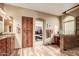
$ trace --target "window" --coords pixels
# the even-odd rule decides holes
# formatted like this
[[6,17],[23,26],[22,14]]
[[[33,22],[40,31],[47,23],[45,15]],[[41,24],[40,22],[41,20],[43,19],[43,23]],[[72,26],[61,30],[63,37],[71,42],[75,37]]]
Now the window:
[[67,16],[64,20],[64,34],[67,35],[74,35],[75,33],[75,21],[73,16]]

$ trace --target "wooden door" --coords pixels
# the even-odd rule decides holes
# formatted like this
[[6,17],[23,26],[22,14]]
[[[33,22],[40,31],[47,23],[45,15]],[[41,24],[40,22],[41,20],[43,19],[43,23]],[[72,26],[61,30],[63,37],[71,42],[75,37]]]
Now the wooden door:
[[24,48],[28,47],[32,47],[33,45],[33,18],[31,17],[24,17],[23,15],[22,20],[22,47]]

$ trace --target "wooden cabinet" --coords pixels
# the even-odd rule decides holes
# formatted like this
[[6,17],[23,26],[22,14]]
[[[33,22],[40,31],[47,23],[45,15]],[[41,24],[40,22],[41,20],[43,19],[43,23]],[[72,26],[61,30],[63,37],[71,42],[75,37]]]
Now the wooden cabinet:
[[6,41],[6,45],[7,55],[10,55],[11,53],[11,37],[8,37]]
[[54,36],[54,43],[59,46],[60,46],[60,36]]
[[7,52],[6,49],[6,39],[4,40],[5,39],[1,40],[0,41],[0,54],[3,55]]
[[13,51],[15,47],[14,45],[15,43],[14,37],[7,37],[0,40],[0,56],[4,56],[4,55],[8,56],[11,55],[11,54]]
[[10,42],[11,46],[11,54],[15,48],[15,37],[11,37],[11,44]]
[[79,16],[77,17],[76,18],[76,36],[79,36]]

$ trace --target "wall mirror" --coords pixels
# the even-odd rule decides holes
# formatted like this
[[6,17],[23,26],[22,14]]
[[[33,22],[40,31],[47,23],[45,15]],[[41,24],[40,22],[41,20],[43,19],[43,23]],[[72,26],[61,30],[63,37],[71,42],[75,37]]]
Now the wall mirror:
[[0,15],[0,33],[4,32],[3,29],[3,19]]
[[4,32],[13,32],[13,17],[9,16],[6,18],[4,18]]

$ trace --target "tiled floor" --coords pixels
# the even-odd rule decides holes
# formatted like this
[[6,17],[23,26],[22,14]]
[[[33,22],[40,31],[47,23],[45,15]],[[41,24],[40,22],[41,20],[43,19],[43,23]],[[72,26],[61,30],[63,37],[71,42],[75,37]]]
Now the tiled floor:
[[75,55],[79,56],[79,50],[78,52],[79,48],[71,49],[73,50],[64,51],[64,53],[62,53],[60,52],[60,48],[59,47],[55,45],[50,45],[52,46],[41,46],[30,48],[24,48],[15,50],[13,54],[11,55],[20,56],[75,56]]
[[39,47],[28,48],[24,48],[15,50],[13,54],[11,54],[16,56],[18,55],[19,56],[57,56],[64,55],[60,53],[60,48],[56,46],[37,46]]

